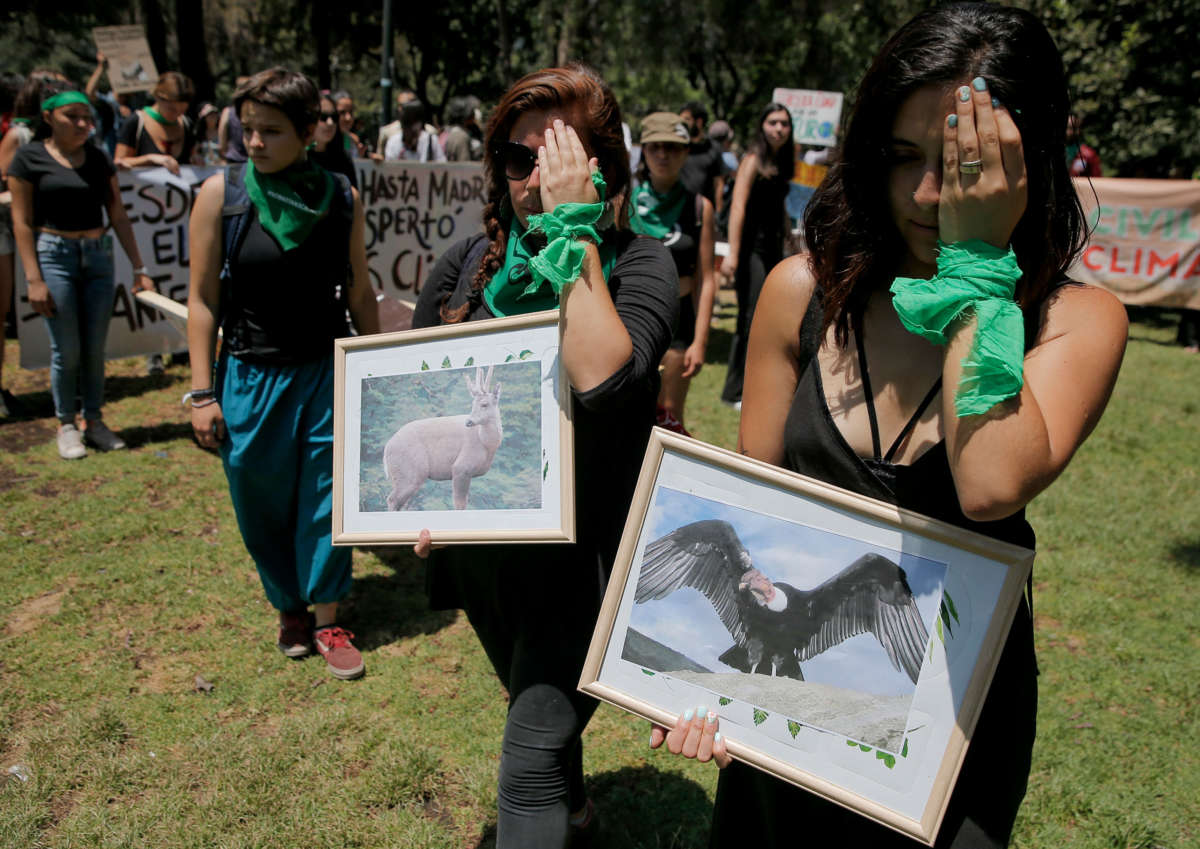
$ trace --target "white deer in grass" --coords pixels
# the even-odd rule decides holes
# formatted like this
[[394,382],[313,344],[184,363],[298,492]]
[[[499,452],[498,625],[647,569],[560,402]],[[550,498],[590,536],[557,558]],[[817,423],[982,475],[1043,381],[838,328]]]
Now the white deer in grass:
[[386,502],[390,510],[402,510],[426,480],[451,480],[454,509],[466,509],[471,478],[485,474],[490,468],[503,436],[499,410],[500,384],[492,385],[493,366],[489,366],[485,378],[480,368],[476,368],[474,381],[469,376],[464,378],[473,400],[470,414],[419,419],[405,424],[386,443],[383,458],[385,473],[393,488]]

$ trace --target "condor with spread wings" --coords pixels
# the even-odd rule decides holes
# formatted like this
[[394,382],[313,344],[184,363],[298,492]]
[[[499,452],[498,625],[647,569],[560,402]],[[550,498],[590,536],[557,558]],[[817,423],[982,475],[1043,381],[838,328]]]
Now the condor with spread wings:
[[887,558],[874,553],[864,555],[816,588],[805,591],[770,579],[753,566],[751,556],[728,521],[704,520],[681,527],[647,545],[635,594],[635,604],[663,598],[681,587],[691,587],[703,592],[736,643],[719,660],[742,671],[804,679],[799,664],[856,635],[870,632],[877,638],[894,667],[916,683],[929,636],[912,595],[904,570]]

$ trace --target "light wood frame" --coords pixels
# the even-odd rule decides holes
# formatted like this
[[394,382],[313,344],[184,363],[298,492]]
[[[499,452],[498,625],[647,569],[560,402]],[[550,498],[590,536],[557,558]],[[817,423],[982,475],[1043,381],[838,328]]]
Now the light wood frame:
[[[557,309],[530,314],[337,340],[335,350],[333,541],[335,545],[394,544],[416,542],[421,528],[429,528],[434,543],[462,543],[571,542],[575,539],[573,430],[571,419],[571,390],[559,355],[562,341]],[[451,368],[455,371],[496,366],[498,380],[507,364],[542,362],[540,432],[543,448],[543,499],[541,509],[471,508],[463,510],[365,511],[356,499],[361,481],[361,372],[368,362],[384,368],[377,376],[402,378]],[[476,352],[457,365],[445,365],[460,347]],[[509,428],[504,419],[504,396],[500,398],[502,427]],[[467,410],[447,410],[439,415],[454,415]]]
[[[668,728],[686,708],[704,703],[718,715],[728,750],[734,757],[932,846],[1031,568],[1034,552],[657,428],[652,433],[607,592],[580,681],[580,690]],[[704,511],[686,511],[688,497],[718,505],[713,509],[753,512],[759,504],[764,529],[777,520],[816,535],[896,551],[945,568],[922,666],[903,720],[903,751],[891,753],[776,711],[776,716],[707,686],[717,679],[647,668],[622,657],[634,612],[634,596],[645,546],[674,523],[695,521]],[[961,596],[952,621],[947,614],[946,597],[952,585]],[[676,504],[670,518],[663,504]],[[930,725],[913,726],[915,716]],[[687,630],[689,646],[696,632]]]

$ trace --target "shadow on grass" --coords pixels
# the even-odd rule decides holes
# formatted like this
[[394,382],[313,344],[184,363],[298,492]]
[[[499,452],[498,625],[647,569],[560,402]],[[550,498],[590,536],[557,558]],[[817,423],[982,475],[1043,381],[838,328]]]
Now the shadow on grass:
[[721,328],[714,327],[710,329],[708,342],[705,353],[705,364],[710,365],[727,365],[733,339],[733,334]]
[[120,430],[120,435],[130,448],[136,449],[150,444],[168,442],[180,439],[191,439],[193,434],[191,422],[175,422],[173,423],[162,423],[150,426],[142,426],[126,427]]
[[1174,564],[1191,573],[1200,573],[1200,541],[1181,541],[1176,542],[1171,549],[1171,556]]
[[[591,776],[586,779],[587,792],[595,804],[596,814],[584,840],[581,833],[570,845],[601,849],[690,849],[707,846],[713,805],[701,786],[674,773],[660,771],[647,765],[637,767],[628,767]],[[496,825],[493,821],[486,826],[477,843],[471,844],[477,849],[495,849]]]
[[166,389],[176,384],[183,385],[188,381],[187,372],[176,370],[159,375],[144,375],[138,376],[110,375],[105,378],[105,394],[106,404],[126,398],[134,397]]
[[412,636],[435,633],[452,624],[456,617],[455,611],[429,610],[425,587],[425,564],[411,552],[411,546],[366,548],[395,571],[392,576],[370,575],[355,579],[351,595],[353,626],[357,646],[365,651]]

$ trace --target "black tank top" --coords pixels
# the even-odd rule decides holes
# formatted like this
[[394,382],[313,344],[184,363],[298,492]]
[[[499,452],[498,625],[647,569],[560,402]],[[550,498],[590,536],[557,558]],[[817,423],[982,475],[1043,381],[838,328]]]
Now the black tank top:
[[690,192],[684,202],[683,208],[673,230],[661,240],[670,251],[680,278],[693,276],[698,263],[702,216],[699,209],[701,195]]
[[998,521],[976,522],[963,515],[947,458],[944,439],[925,452],[913,464],[894,464],[890,458],[940,389],[940,378],[886,454],[880,457],[878,432],[863,347],[859,346],[860,368],[863,375],[876,457],[860,458],[841,435],[829,411],[821,379],[817,351],[820,346],[823,310],[819,293],[814,293],[800,329],[800,360],[803,368],[784,427],[784,467],[808,476],[1011,543],[1034,549],[1035,535],[1023,510]]

